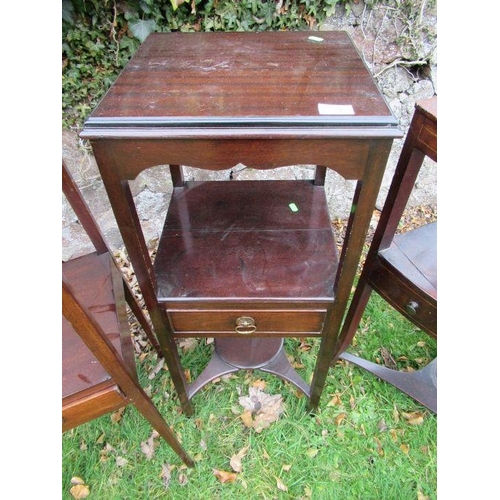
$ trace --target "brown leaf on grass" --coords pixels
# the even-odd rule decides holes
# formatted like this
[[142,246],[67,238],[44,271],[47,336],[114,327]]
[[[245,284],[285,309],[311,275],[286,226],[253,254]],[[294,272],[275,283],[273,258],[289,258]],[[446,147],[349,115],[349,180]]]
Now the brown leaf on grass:
[[384,365],[388,368],[393,369],[397,369],[397,364],[389,350],[384,347],[381,347],[380,352],[382,357],[384,361]]
[[406,413],[407,412],[402,412],[402,416],[406,419],[408,424],[411,425],[420,425],[423,423],[424,419],[424,415],[423,413],[419,411],[414,411],[416,412],[412,412]]
[[282,466],[282,470],[286,472],[289,472],[292,466],[292,464],[287,464]]
[[327,405],[327,407],[329,407],[338,406],[342,404],[342,402],[339,394],[336,393]]
[[237,454],[233,455],[230,461],[230,464],[234,472],[241,472],[242,470],[242,460],[246,455],[249,449],[249,445],[240,450]]
[[265,389],[267,384],[266,383],[264,380],[260,379],[255,381],[250,385],[253,387],[259,388],[259,389],[263,390]]
[[165,358],[161,358],[157,365],[150,371],[148,375],[148,379],[151,380],[156,377],[156,376],[160,371],[162,369],[165,362]]
[[393,442],[397,442],[399,439],[399,437],[404,435],[404,430],[402,429],[393,429],[395,428],[389,430],[389,432],[393,441]]
[[311,350],[312,348],[312,347],[307,341],[305,338],[300,339],[301,342],[299,346],[299,350],[302,352],[307,352]]
[[182,473],[180,473],[178,479],[180,485],[183,486],[187,484],[188,480],[188,478],[186,474]]
[[307,499],[311,499],[312,497],[312,489],[310,487],[306,486],[304,488],[304,498]]
[[117,423],[121,421],[125,408],[126,407],[124,407],[117,410],[110,415],[112,422]]
[[396,424],[397,423],[399,422],[399,418],[400,414],[396,406],[394,406],[393,411],[393,418]]
[[249,410],[245,410],[240,416],[241,419],[246,427],[251,428],[253,428],[253,424],[254,424],[252,416],[252,412]]
[[87,485],[83,484],[76,484],[70,488],[70,494],[76,499],[82,499],[88,497],[90,493],[89,487]]
[[219,479],[221,483],[231,483],[235,481],[237,477],[237,474],[233,472],[229,472],[221,470],[216,469],[212,469],[215,476]]
[[77,476],[73,477],[72,477],[70,482],[71,482],[72,486],[73,485],[85,484],[85,481],[79,477],[75,477]]
[[[283,411],[283,403],[281,395],[270,395],[255,387],[249,387],[249,396],[243,396],[239,398],[239,403],[246,410],[255,414],[252,425],[256,432],[260,433],[274,422],[278,420]],[[245,424],[250,428],[250,420],[245,412],[241,417]]]
[[417,500],[430,500],[430,497],[429,497],[425,495],[420,491],[417,491]]
[[343,421],[346,417],[346,413],[343,412],[341,413],[335,417],[334,421],[337,426],[339,426]]
[[314,448],[309,448],[306,453],[308,456],[308,457],[312,459],[313,458],[318,454],[319,450]]
[[154,455],[155,449],[158,445],[158,443],[154,441],[154,439],[159,437],[158,431],[154,430],[153,431],[151,435],[148,439],[147,441],[141,442],[141,450],[146,456],[148,460],[152,459]]
[[169,486],[170,485],[171,477],[172,466],[167,463],[162,466],[161,474],[160,472],[160,477],[166,490]]
[[377,427],[380,432],[383,432],[387,430],[387,425],[385,421],[386,420],[382,418],[377,424]]
[[400,449],[404,452],[402,453],[408,454],[410,450],[409,446],[406,444],[402,443],[400,446]]
[[287,492],[288,491],[288,487],[282,482],[280,478],[276,477],[277,487],[279,490]]
[[377,452],[380,456],[384,456],[384,452],[382,444],[380,439],[376,437],[374,437],[374,439],[377,445]]
[[194,338],[183,338],[178,341],[178,345],[180,349],[182,349],[184,353],[190,352],[191,351],[195,349],[198,344],[198,339]]

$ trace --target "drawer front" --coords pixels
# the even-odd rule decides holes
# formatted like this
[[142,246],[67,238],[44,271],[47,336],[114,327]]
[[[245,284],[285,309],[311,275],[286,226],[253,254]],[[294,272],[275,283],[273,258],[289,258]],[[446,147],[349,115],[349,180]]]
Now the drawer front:
[[437,336],[437,303],[430,299],[424,297],[411,288],[408,283],[403,280],[398,279],[398,276],[382,266],[375,268],[371,278],[370,283],[374,290],[378,293],[388,302],[403,315],[424,331],[433,336]]
[[239,335],[243,336],[265,334],[287,335],[294,336],[306,334],[311,335],[321,335],[326,315],[326,309],[320,310],[169,310],[169,315],[174,331],[177,335],[215,336],[219,335]]

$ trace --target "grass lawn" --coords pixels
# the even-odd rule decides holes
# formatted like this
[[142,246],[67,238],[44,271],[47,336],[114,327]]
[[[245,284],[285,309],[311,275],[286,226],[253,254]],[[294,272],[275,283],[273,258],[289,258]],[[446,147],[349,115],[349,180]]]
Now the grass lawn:
[[[79,477],[84,484],[80,491],[90,492],[88,498],[105,500],[178,498],[187,500],[238,499],[307,499],[420,500],[437,498],[437,416],[391,386],[363,370],[341,361],[331,368],[319,407],[313,415],[307,411],[307,400],[292,386],[270,375],[257,371],[241,371],[206,386],[193,399],[196,414],[190,418],[181,414],[168,371],[159,364],[155,354],[144,346],[138,358],[138,368],[142,382],[196,464],[194,469],[187,469],[168,446],[153,434],[153,429],[131,405],[121,414],[107,415],[64,434],[62,440],[62,498],[71,499],[72,478]],[[350,350],[369,359],[381,361],[380,347],[387,348],[401,369],[415,369],[428,363],[437,353],[437,343],[408,322],[373,294]],[[263,430],[250,427],[239,399],[258,389],[278,398],[279,417]],[[286,339],[284,348],[300,374],[309,382],[313,371],[319,339]],[[214,346],[202,339],[181,344],[180,352],[185,368],[193,379],[204,367]]]

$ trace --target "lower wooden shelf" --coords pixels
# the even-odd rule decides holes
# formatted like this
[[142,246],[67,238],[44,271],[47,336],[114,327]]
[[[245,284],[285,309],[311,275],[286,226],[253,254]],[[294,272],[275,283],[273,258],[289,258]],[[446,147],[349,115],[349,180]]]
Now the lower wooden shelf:
[[321,336],[334,300],[334,286],[338,265],[338,253],[323,186],[315,186],[312,181],[212,181],[208,182],[190,182],[174,191],[154,263],[159,303],[165,307],[175,337],[215,337],[215,352],[206,369],[189,389],[189,397],[193,396],[202,386],[219,376],[244,368],[254,367],[274,374],[292,383],[309,396],[309,387],[291,367],[282,348],[284,336]]

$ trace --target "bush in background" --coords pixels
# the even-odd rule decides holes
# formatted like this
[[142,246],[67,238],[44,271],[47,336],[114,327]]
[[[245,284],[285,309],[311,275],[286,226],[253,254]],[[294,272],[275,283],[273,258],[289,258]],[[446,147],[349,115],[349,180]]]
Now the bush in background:
[[176,31],[192,32],[209,31],[248,31],[313,29],[334,13],[337,5],[343,5],[349,10],[350,0],[150,0],[62,0],[63,27],[62,32],[62,96],[63,128],[79,128],[141,43],[150,33]]

